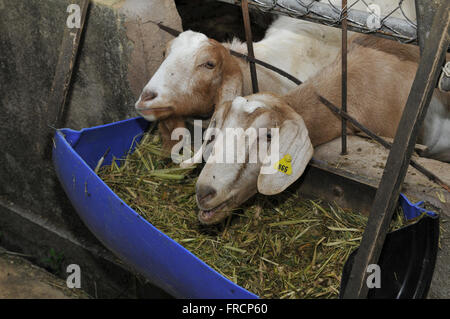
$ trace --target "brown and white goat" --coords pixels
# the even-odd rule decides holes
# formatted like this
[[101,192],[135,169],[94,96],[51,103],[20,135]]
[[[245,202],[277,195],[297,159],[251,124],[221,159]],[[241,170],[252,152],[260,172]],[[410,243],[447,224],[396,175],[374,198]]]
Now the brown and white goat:
[[[197,201],[200,211],[198,216],[200,221],[205,224],[217,223],[230,214],[232,210],[258,192],[269,195],[277,194],[285,189],[302,175],[304,169],[312,154],[310,143],[315,146],[332,140],[340,136],[341,122],[339,117],[321,104],[318,95],[322,95],[336,105],[341,105],[341,73],[339,56],[336,61],[288,94],[281,96],[269,93],[263,93],[252,95],[219,105],[211,120],[211,126],[223,131],[228,128],[279,128],[279,159],[290,155],[291,175],[279,170],[270,175],[260,173],[266,160],[259,158],[257,163],[222,163],[208,160],[197,181]],[[393,41],[359,34],[353,38],[349,46],[348,59],[348,113],[365,126],[377,134],[388,137],[394,136],[414,78],[418,63],[419,53],[417,47],[402,45]],[[440,110],[446,107],[449,113],[448,94],[436,92],[431,102],[430,110]],[[450,149],[450,135],[444,136],[450,129],[450,124],[445,127],[435,127],[442,134],[437,134]],[[221,139],[217,139],[209,144],[205,142],[203,148],[223,148]],[[255,142],[244,149],[247,155],[255,151]],[[348,132],[353,134],[356,130],[349,125]]]
[[[243,53],[247,52],[246,45],[235,39],[232,43],[219,43],[198,32],[186,31],[167,44],[166,57],[160,67],[144,88],[136,106],[137,111],[148,120],[161,120],[159,127],[165,142],[170,142],[170,136],[174,127],[184,127],[184,121],[187,117],[202,116],[210,117],[215,106],[237,96],[251,94],[251,82],[247,63],[243,60],[230,55],[229,49]],[[311,76],[334,59],[340,50],[341,33],[339,29],[286,17],[279,17],[268,29],[264,39],[254,44],[255,57],[288,72],[303,81]],[[257,71],[260,90],[283,94],[295,87],[291,81],[267,69],[257,66]],[[415,21],[415,11],[414,0],[405,0],[401,2],[401,10],[397,1],[387,0],[375,0],[370,3],[378,5],[381,16],[401,17],[405,14],[410,21]],[[351,4],[351,9],[367,11],[368,7],[363,1]],[[341,0],[331,0],[332,4],[337,7],[341,6]],[[329,4],[330,0],[320,0]],[[165,143],[168,148],[172,143]]]

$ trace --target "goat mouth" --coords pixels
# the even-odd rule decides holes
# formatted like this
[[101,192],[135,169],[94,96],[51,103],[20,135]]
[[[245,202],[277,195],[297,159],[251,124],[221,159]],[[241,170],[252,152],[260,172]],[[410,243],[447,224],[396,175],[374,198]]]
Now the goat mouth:
[[160,107],[140,108],[136,108],[137,112],[146,119],[150,121],[161,120],[163,120],[167,118],[173,113],[174,107],[170,106],[166,106],[168,107]]
[[230,214],[231,210],[223,210],[227,205],[229,203],[229,199],[218,206],[212,209],[208,210],[200,210],[198,214],[198,218],[201,223],[207,225],[214,224],[220,222],[224,218]]
[[158,112],[164,112],[173,111],[174,107],[172,106],[166,106],[162,107],[152,107],[136,108],[136,110],[142,114],[147,115],[151,113]]

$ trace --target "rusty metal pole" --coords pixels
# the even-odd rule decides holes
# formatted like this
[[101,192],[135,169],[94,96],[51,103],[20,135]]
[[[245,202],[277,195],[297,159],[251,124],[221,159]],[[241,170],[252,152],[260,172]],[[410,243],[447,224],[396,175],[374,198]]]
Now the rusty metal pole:
[[258,85],[256,69],[254,58],[253,43],[252,36],[248,6],[248,0],[242,0],[241,5],[245,31],[247,47],[248,51],[248,55],[250,58],[249,62],[253,93],[258,93],[259,90]]
[[[341,72],[342,76],[341,83],[341,107],[343,112],[347,112],[347,0],[342,0],[342,35],[341,58]],[[341,155],[347,155],[347,120],[342,116],[341,137]]]
[[426,40],[417,72],[391,149],[386,164],[370,213],[367,225],[350,274],[349,280],[344,292],[343,298],[366,298],[369,290],[366,281],[368,266],[372,264],[377,264],[394,211],[397,205],[400,191],[411,158],[418,132],[424,118],[440,73],[441,68],[450,40],[450,4],[449,0],[442,0],[436,9],[432,21],[429,36]]

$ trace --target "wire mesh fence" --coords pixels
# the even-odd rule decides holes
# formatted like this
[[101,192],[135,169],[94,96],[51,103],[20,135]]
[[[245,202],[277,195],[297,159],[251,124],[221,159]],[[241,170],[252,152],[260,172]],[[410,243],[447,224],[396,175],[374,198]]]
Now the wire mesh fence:
[[[249,5],[265,12],[270,12],[287,15],[293,17],[337,27],[341,27],[342,21],[344,17],[345,9],[347,13],[348,30],[363,33],[371,33],[382,36],[392,38],[405,43],[417,43],[417,26],[416,19],[415,0],[348,0],[347,7],[342,9],[341,0],[249,0]],[[234,4],[240,4],[240,0],[220,0],[218,1]]]

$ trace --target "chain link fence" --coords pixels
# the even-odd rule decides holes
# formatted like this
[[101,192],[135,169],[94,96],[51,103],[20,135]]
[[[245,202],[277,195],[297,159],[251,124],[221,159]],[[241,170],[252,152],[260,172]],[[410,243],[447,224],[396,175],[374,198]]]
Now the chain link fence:
[[[292,17],[320,23],[340,28],[344,17],[345,9],[347,9],[348,17],[347,15],[348,30],[363,33],[371,33],[385,37],[392,38],[404,43],[413,43],[417,44],[417,29],[415,5],[415,0],[347,0],[347,8],[342,8],[341,0],[249,0],[249,5],[262,11],[287,15]],[[239,5],[241,0],[220,0],[218,1]]]

